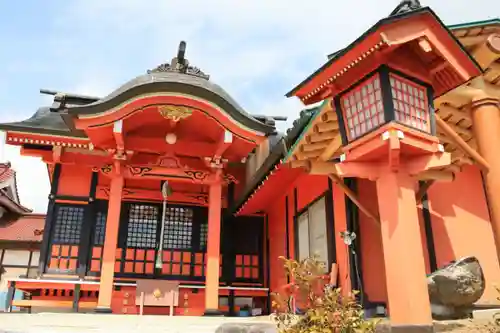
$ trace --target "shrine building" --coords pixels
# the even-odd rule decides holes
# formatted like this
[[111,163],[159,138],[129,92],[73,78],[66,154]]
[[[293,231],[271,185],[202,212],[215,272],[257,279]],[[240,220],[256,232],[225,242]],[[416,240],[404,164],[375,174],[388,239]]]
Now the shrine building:
[[500,110],[500,19],[446,26],[430,8],[420,6],[417,1],[404,1],[388,16],[380,20],[350,45],[328,56],[327,62],[286,95],[301,100],[306,107],[286,134],[278,131],[275,124],[284,118],[248,113],[206,74],[189,63],[185,56],[186,43],[182,42],[174,59],[134,79],[102,98],[47,91],[55,96],[52,106],[41,107],[30,119],[0,125],[6,133],[6,144],[20,146],[23,155],[39,157],[47,166],[51,183],[37,278],[14,278],[9,281],[10,291],[23,290],[31,299],[9,301],[8,307],[67,308],[79,311],[183,315],[238,314],[243,309],[255,310],[254,314],[272,312],[270,294],[289,283],[278,256],[300,259],[316,254],[326,263],[334,284],[346,291],[356,289],[367,313],[389,316],[395,329],[412,327],[424,332],[432,331],[431,309],[425,276],[451,261],[471,255],[478,259],[485,274],[486,290],[476,306],[500,306],[494,286],[500,282]]
[[[9,282],[11,278],[26,277],[36,278],[38,274],[39,251],[45,220],[45,216],[40,214],[34,214],[20,203],[16,178],[16,172],[11,167],[10,163],[0,163],[0,312],[4,312],[6,308],[9,290]],[[10,295],[10,299],[21,300],[25,298],[22,290],[18,290]]]

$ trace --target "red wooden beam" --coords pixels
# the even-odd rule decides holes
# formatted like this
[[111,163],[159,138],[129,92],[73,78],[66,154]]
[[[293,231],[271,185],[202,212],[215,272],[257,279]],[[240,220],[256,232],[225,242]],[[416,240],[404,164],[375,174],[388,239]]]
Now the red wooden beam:
[[224,153],[229,147],[232,144],[233,140],[233,136],[231,132],[226,130],[225,130],[223,135],[221,139],[217,145],[214,155],[215,160],[216,159],[221,159]]
[[116,143],[117,153],[118,154],[122,154],[125,149],[125,145],[123,133],[123,120],[121,119],[116,121],[115,120],[113,127],[113,135]]
[[[184,139],[178,139],[176,143],[170,145],[166,143],[164,137],[144,137],[135,136],[126,138],[126,146],[127,150],[132,150],[138,152],[160,153],[164,154],[167,153],[171,155],[192,156],[202,158],[207,157],[211,157],[217,154],[217,152],[223,153],[231,143],[224,143],[224,140],[218,143],[214,143]],[[239,161],[238,156],[226,156],[224,157],[231,161]]]
[[[130,179],[156,179],[163,180],[167,179],[178,182],[187,182],[201,184],[210,184],[216,182],[218,179],[217,175],[209,170],[205,170],[184,168],[172,168],[153,166],[148,166],[128,165],[124,167],[123,174],[124,177]],[[112,174],[114,168],[108,165],[100,169],[105,174]]]
[[[122,194],[123,199],[128,199],[132,200],[134,199],[149,200],[158,201],[162,200],[162,195],[160,189],[156,190],[140,188],[124,188]],[[177,190],[173,190],[168,199],[170,201],[182,201],[186,202],[191,201],[204,204],[208,204],[208,193],[195,191]],[[98,197],[102,196],[108,198],[110,189],[109,186],[98,185],[96,190]],[[223,195],[223,199],[225,198]]]

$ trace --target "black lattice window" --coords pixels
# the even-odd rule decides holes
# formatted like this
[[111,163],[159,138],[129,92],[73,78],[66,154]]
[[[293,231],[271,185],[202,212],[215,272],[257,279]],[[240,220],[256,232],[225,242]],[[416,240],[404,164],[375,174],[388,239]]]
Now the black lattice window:
[[96,245],[104,245],[105,233],[106,222],[107,218],[107,214],[104,212],[97,212],[96,216],[96,220],[94,232],[94,239],[93,244]]
[[341,97],[341,104],[344,114],[344,118],[346,122],[346,131],[350,140],[356,139],[382,124],[384,121],[384,111],[382,99],[382,92],[378,74],[367,80],[357,87]]
[[70,206],[57,206],[56,211],[56,215],[53,238],[52,243],[57,244],[78,245],[80,241],[81,229],[84,217],[84,207]]
[[390,81],[392,96],[395,112],[395,120],[405,124],[430,133],[429,111],[426,88],[413,82],[398,76],[391,74],[390,77]]
[[201,249],[205,249],[207,247],[208,231],[208,224],[201,224],[200,229],[200,247]]
[[165,249],[190,249],[191,247],[193,222],[193,209],[186,207],[167,207],[165,214],[165,225],[163,239],[163,245]]
[[156,247],[156,237],[159,213],[158,207],[149,205],[137,204],[130,205],[128,226],[127,243],[127,248],[135,248],[152,249]]

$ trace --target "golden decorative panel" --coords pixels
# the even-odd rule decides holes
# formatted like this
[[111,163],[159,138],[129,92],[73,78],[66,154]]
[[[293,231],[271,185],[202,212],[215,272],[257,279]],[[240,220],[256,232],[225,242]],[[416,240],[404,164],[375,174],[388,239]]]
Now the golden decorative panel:
[[179,283],[174,281],[157,280],[147,279],[137,279],[136,296],[136,304],[138,305],[142,303],[145,306],[173,306],[177,307],[179,304]]
[[162,293],[160,289],[156,288],[158,289],[156,289],[153,291],[153,295],[155,298],[156,299],[160,299],[162,297]]
[[159,107],[158,106],[158,110],[161,115],[166,119],[172,120],[177,122],[178,121],[182,119],[184,119],[192,115],[193,110],[191,108],[183,106],[175,105],[163,105]]

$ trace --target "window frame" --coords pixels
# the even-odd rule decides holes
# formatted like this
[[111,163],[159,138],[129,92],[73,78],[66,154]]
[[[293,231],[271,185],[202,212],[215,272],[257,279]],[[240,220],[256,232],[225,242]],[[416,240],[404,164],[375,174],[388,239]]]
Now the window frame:
[[[327,272],[330,272],[332,263],[337,263],[335,245],[336,247],[334,233],[335,235],[333,208],[333,195],[331,189],[329,189],[311,201],[305,206],[301,210],[297,211],[294,217],[294,255],[295,259],[300,260],[299,233],[299,221],[300,217],[307,213],[309,215],[312,207],[321,200],[324,200],[324,210],[325,218],[327,259],[325,263]],[[308,252],[311,256],[310,237],[310,220],[308,215],[307,229],[308,233],[307,239],[308,247]]]
[[[40,249],[30,248],[16,248],[4,247],[0,249],[0,280],[3,273],[3,268],[17,268],[26,270],[26,278],[29,274],[29,271],[32,269],[38,270],[39,260],[34,260],[34,253],[38,252],[38,258],[40,255]],[[8,251],[12,251],[17,250],[21,251],[28,252],[28,261],[21,264],[4,264],[5,253]]]
[[[53,225],[51,226],[50,245],[80,246],[85,222],[85,215],[87,207],[83,204],[65,203],[56,203],[54,210]],[[82,219],[79,221],[79,228],[76,233],[72,228],[68,228],[75,220],[70,218],[78,211],[78,217]],[[68,241],[68,230],[72,232],[69,234],[71,239]],[[73,224],[73,226],[78,226],[78,224]],[[71,224],[67,222],[71,220]]]
[[[196,209],[192,206],[177,205],[167,204],[165,208],[168,212],[164,213],[162,207],[159,224],[160,232],[161,234],[162,222],[165,224],[163,238],[159,240],[162,244],[163,250],[182,251],[191,251],[195,247],[193,234],[195,229]],[[190,210],[190,213],[183,214],[183,210]],[[165,214],[165,221],[163,221],[163,215],[161,214]],[[182,239],[187,240],[187,242],[179,241]],[[178,221],[175,217],[182,219]],[[201,247],[201,238],[199,246]],[[201,231],[199,236],[201,237]]]
[[[122,218],[127,221],[123,231],[125,238],[124,247],[129,249],[150,250],[157,250],[160,239],[159,231],[161,227],[162,208],[160,204],[145,202],[130,202],[127,206],[126,213]],[[139,214],[142,208],[144,208],[144,215],[146,212],[146,208],[152,210],[153,217],[149,216],[131,216],[134,207],[138,210],[134,214]],[[154,228],[154,233],[151,232]]]

